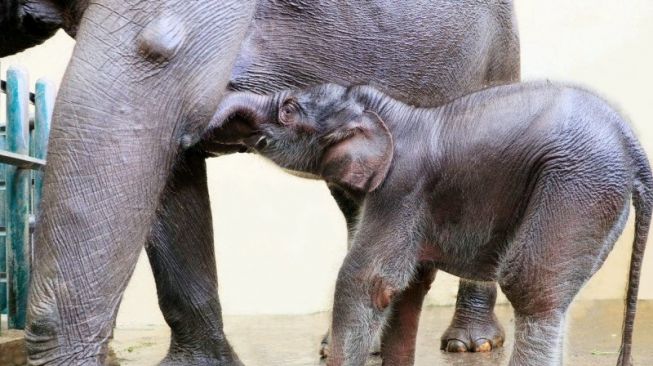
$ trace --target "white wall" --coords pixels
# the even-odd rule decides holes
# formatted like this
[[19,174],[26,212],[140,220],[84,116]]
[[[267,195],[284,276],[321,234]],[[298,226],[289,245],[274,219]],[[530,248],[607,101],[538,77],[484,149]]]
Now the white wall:
[[[523,79],[546,78],[571,81],[591,87],[618,107],[631,122],[650,157],[653,150],[653,94],[650,89],[653,84],[653,22],[653,0],[630,0],[626,1],[596,0],[568,1],[563,0],[535,1],[522,0],[516,3],[521,39]],[[593,278],[581,293],[580,298],[623,298],[633,233],[633,216],[632,212],[627,228],[603,267]],[[639,298],[653,299],[653,249],[646,253]]]
[[[235,155],[209,160],[209,175],[218,261],[221,300],[225,314],[288,313],[308,313],[326,310],[330,307],[333,285],[339,264],[345,253],[345,231],[344,222],[323,183],[299,179],[285,174],[256,156],[248,155]],[[523,79],[546,78],[576,82],[595,89],[619,106],[632,121],[647,151],[653,152],[653,94],[649,89],[653,82],[653,0],[631,0],[620,2],[605,0],[568,1],[564,0],[534,1],[516,0],[516,6],[521,37]],[[143,256],[125,295],[118,319],[120,325],[162,323],[149,266]],[[580,297],[587,299],[619,298],[623,297],[632,233],[632,217],[628,228],[605,265],[582,291]],[[72,50],[72,42],[62,34],[42,46],[2,61],[2,73],[10,63],[19,63],[28,67],[32,75],[47,75],[56,80],[60,79],[64,65]],[[428,298],[429,304],[452,304],[455,300],[457,280],[440,272]],[[653,249],[646,254],[640,298],[653,298]]]
[[33,84],[37,78],[44,76],[49,78],[59,84],[62,78],[71,55],[75,42],[62,31],[60,31],[51,39],[39,46],[9,57],[0,58],[0,70],[3,80],[6,79],[6,71],[12,65],[20,65],[28,70]]

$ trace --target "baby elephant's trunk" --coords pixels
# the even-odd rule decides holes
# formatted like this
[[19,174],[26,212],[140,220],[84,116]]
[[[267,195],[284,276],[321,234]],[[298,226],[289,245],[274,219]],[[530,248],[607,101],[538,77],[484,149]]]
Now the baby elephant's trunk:
[[246,148],[244,139],[250,137],[260,129],[261,125],[267,122],[272,118],[271,114],[273,99],[269,97],[245,92],[233,92],[226,95],[223,99],[204,132],[199,136],[193,136],[189,145],[199,143],[201,149],[207,152],[217,154],[241,151]]
[[254,127],[263,123],[270,117],[271,97],[244,92],[233,92],[226,95],[220,104],[211,121],[209,127],[211,129],[216,129],[221,128],[233,118],[240,118],[244,119]]
[[636,311],[639,283],[641,268],[651,220],[651,213],[653,205],[653,178],[647,157],[636,143],[637,148],[633,153],[633,159],[638,168],[635,178],[632,201],[635,209],[635,233],[630,264],[627,294],[621,347],[617,365],[620,366],[632,366],[631,353],[633,328]]

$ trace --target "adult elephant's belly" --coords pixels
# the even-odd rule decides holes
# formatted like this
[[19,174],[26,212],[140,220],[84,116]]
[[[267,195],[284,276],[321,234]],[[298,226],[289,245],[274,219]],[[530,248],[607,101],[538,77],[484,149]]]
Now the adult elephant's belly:
[[344,2],[319,2],[299,1],[294,5],[265,1],[259,2],[254,22],[234,66],[229,89],[263,93],[327,82],[346,84],[370,83],[392,96],[412,104],[428,106],[438,105],[491,84],[515,81],[519,79],[519,49],[518,38],[512,22],[512,4],[486,6],[470,1],[454,2],[438,0],[424,3],[384,2],[382,7],[371,2],[364,7]]

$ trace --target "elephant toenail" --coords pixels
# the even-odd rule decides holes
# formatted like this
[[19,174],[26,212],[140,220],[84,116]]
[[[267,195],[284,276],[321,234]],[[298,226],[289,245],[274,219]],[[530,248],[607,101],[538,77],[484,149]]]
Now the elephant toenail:
[[324,343],[322,343],[319,353],[321,359],[325,359],[328,358],[329,354],[329,351],[328,344]]
[[490,341],[486,339],[482,338],[475,340],[475,345],[474,352],[489,352],[492,350],[492,346]]
[[467,352],[468,348],[465,344],[465,343],[461,341],[456,339],[453,339],[448,341],[446,349],[447,352]]

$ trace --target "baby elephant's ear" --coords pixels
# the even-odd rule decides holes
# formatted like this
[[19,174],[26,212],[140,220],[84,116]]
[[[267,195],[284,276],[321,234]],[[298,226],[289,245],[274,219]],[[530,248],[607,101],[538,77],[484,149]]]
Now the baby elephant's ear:
[[327,147],[321,162],[321,175],[324,179],[358,191],[371,192],[378,188],[384,180],[389,170],[393,155],[393,142],[392,137],[386,125],[377,114],[371,111],[365,111],[361,117],[343,126],[342,130],[337,131],[332,135],[332,144]]

